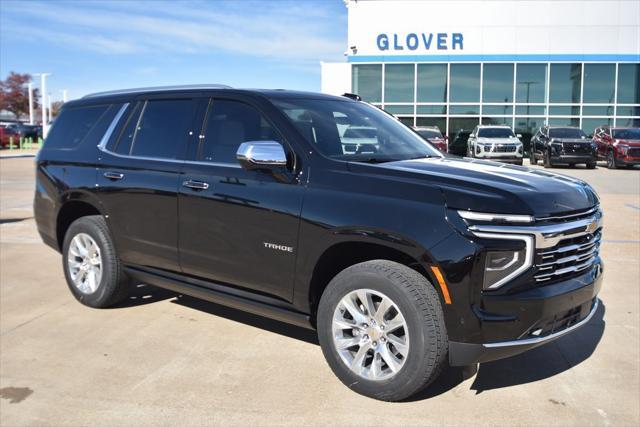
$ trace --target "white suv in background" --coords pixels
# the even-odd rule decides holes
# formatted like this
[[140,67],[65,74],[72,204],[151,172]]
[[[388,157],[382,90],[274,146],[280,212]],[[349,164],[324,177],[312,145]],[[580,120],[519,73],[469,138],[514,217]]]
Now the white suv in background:
[[513,131],[509,126],[501,125],[478,125],[469,136],[468,141],[467,156],[470,157],[498,161],[522,165],[523,159],[523,145],[519,138],[522,135],[515,135]]

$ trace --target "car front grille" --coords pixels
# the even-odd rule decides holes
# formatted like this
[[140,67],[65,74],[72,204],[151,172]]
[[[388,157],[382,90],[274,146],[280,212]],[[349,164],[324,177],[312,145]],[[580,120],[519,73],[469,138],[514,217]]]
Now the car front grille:
[[591,154],[592,149],[590,144],[582,143],[563,143],[563,150],[565,154]]
[[640,148],[629,148],[627,151],[627,156],[632,157],[640,157]]
[[507,153],[515,152],[517,148],[515,145],[511,145],[507,146],[495,146],[493,150],[494,152]]
[[591,267],[599,254],[599,250],[601,238],[601,230],[597,229],[594,233],[590,233],[577,237],[560,241],[556,246],[536,251],[536,272],[534,276],[537,283],[542,284],[552,283],[560,280],[564,280],[582,274]]

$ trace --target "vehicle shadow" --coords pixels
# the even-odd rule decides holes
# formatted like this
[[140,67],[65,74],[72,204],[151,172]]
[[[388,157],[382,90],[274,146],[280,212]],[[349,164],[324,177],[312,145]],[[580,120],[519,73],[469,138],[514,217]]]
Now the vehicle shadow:
[[134,285],[127,298],[120,303],[112,307],[114,309],[132,307],[149,304],[176,297],[178,294],[168,290],[150,285],[141,283]]
[[[567,335],[550,343],[513,357],[479,365],[473,382],[470,388],[478,394],[486,391],[529,383],[545,379],[566,371],[583,362],[592,355],[603,335],[605,328],[604,316],[605,312],[605,305],[600,301],[599,307],[589,323]],[[440,395],[456,387],[475,373],[473,367],[449,367],[425,390],[412,397],[410,401],[424,400]]]
[[285,336],[312,344],[319,345],[316,332],[312,330],[274,320],[268,318],[221,305],[203,300],[183,295],[171,301],[171,302],[207,313],[213,315],[223,317],[227,319],[265,330],[274,333]]

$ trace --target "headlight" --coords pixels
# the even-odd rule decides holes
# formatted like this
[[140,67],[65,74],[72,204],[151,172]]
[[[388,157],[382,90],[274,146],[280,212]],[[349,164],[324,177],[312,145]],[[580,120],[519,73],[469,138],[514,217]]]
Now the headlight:
[[521,235],[492,233],[474,232],[476,236],[481,238],[503,240],[514,240],[524,242],[524,249],[506,250],[487,251],[485,261],[485,269],[483,281],[483,290],[495,290],[530,268],[533,264],[533,254],[534,238],[530,235]]
[[487,252],[485,260],[485,271],[483,283],[483,289],[491,289],[494,285],[515,272],[525,263],[525,249],[516,251],[491,251]]

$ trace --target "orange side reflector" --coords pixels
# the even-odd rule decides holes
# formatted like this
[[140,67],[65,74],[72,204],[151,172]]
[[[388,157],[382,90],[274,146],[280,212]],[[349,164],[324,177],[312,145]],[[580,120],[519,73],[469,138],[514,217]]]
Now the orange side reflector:
[[442,274],[440,270],[437,266],[432,266],[430,267],[434,275],[435,275],[444,297],[445,303],[446,304],[451,304],[452,302],[449,293],[447,285]]

